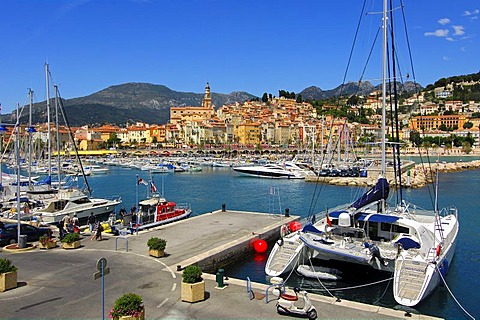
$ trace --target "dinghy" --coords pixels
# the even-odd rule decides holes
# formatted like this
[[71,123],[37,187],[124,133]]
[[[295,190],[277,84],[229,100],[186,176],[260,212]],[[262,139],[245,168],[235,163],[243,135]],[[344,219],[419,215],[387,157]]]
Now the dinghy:
[[312,278],[316,278],[322,280],[331,280],[335,281],[337,280],[341,280],[342,278],[341,276],[342,272],[336,269],[332,268],[318,266],[300,265],[297,268],[297,272],[306,277]]

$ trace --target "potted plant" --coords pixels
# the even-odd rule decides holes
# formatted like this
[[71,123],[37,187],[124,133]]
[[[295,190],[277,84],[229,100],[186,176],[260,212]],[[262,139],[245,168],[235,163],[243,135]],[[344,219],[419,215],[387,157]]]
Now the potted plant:
[[110,318],[117,320],[118,319],[128,320],[141,319],[143,320],[145,316],[145,309],[143,304],[142,297],[134,293],[126,293],[116,300],[112,309],[111,309],[109,314]]
[[65,249],[74,249],[80,247],[80,235],[77,233],[68,233],[68,234],[64,236],[65,237],[61,240],[62,244],[62,247]]
[[166,240],[164,239],[159,238],[155,237],[151,237],[147,242],[147,246],[149,247],[149,255],[152,256],[159,258],[157,257],[162,257],[164,256],[164,252],[166,245]]
[[183,271],[182,275],[181,298],[182,301],[191,302],[195,302],[204,300],[205,294],[205,283],[202,277],[202,271],[200,267],[196,265],[188,265]]
[[49,235],[43,235],[39,237],[39,248],[42,249],[50,249],[55,247],[56,245],[56,240],[51,238]]
[[10,289],[18,287],[17,286],[17,267],[15,267],[9,259],[4,258],[0,258],[0,292],[3,292]]

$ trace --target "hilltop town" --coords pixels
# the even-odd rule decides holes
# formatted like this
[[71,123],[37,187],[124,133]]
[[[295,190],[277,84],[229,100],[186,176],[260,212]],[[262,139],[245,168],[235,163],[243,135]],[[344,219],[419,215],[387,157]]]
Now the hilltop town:
[[[240,103],[224,105],[217,108],[212,104],[210,85],[206,83],[202,104],[198,106],[183,106],[171,107],[168,123],[155,125],[138,122],[124,127],[106,124],[99,126],[85,126],[70,128],[78,149],[92,154],[99,150],[117,151],[121,149],[140,148],[219,148],[228,149],[247,148],[260,150],[266,148],[293,148],[299,150],[323,150],[334,145],[345,152],[348,148],[364,146],[379,140],[381,116],[378,111],[382,103],[380,91],[374,91],[367,95],[343,97],[335,101],[303,101],[299,95],[280,89],[278,97],[265,93],[261,99],[254,99]],[[436,148],[442,155],[457,152],[469,153],[479,148],[480,134],[480,99],[457,100],[452,98],[458,95],[458,90],[480,92],[480,80],[473,80],[447,83],[401,98],[398,107],[399,113],[386,115],[390,123],[397,117],[400,125],[399,138],[407,152],[416,152],[418,146]],[[59,126],[57,131],[54,125],[51,130],[59,133],[52,138],[58,140],[61,152],[71,152],[73,148],[69,131],[66,126]],[[32,141],[41,144],[47,141],[47,124],[39,124],[32,130]],[[389,125],[386,132],[389,137],[394,136],[391,131],[393,126]],[[6,143],[9,136],[8,132],[2,137]],[[27,132],[28,126],[22,125],[22,132]]]

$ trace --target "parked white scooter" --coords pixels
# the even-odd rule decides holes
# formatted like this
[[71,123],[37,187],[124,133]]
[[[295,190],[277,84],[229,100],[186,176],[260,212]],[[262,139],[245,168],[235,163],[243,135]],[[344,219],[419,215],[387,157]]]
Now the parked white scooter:
[[[306,291],[302,291],[298,288],[294,288],[295,295],[288,294],[282,293],[280,288],[276,288],[280,291],[279,294],[279,298],[276,305],[277,311],[280,314],[296,316],[307,317],[312,320],[317,318],[317,312],[315,308],[308,297]],[[299,302],[299,293],[303,300],[303,307],[301,306],[301,302]]]

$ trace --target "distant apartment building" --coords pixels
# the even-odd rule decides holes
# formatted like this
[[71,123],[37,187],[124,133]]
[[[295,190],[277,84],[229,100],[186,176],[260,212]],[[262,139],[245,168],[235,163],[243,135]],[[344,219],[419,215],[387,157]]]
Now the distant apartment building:
[[428,115],[434,113],[438,113],[439,109],[438,105],[434,103],[425,103],[421,105],[420,106],[420,114],[423,115]]
[[409,122],[409,128],[416,131],[423,130],[435,130],[439,129],[443,125],[449,128],[463,128],[463,126],[467,120],[466,115],[434,115],[432,116],[422,116],[412,117]]
[[434,89],[434,94],[436,98],[439,98],[444,99],[449,97],[452,95],[452,91],[448,90],[444,87],[438,87]]

